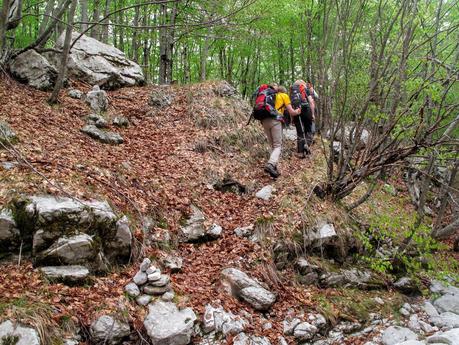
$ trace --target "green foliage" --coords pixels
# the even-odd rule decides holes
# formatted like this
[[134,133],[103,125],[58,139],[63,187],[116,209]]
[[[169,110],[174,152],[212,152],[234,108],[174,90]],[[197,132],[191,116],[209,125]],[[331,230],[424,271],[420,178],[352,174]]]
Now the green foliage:
[[[370,218],[370,226],[367,232],[357,234],[365,250],[366,254],[362,256],[362,259],[369,264],[372,269],[381,273],[405,271],[411,274],[416,274],[423,270],[433,273],[446,264],[437,258],[435,253],[444,247],[430,236],[431,228],[423,223],[415,229],[415,216],[409,217],[396,215],[395,208],[392,212],[388,212],[383,214],[375,215]],[[411,241],[405,249],[401,250],[404,240],[411,238]]]

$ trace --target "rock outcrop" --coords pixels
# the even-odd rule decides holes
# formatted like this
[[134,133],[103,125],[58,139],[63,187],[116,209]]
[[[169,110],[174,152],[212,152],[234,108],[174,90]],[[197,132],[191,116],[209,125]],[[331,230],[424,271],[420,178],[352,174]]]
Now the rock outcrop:
[[179,310],[175,304],[168,302],[159,301],[149,305],[149,313],[144,321],[144,325],[151,340],[153,345],[185,345],[190,343],[193,332],[193,327],[197,317],[191,308]]
[[[142,70],[139,65],[127,59],[124,53],[112,46],[105,44],[87,36],[83,35],[74,45],[70,52],[68,63],[68,73],[69,77],[83,81],[93,85],[98,85],[104,89],[115,89],[126,86],[141,85],[145,83],[145,79]],[[45,54],[49,61],[56,66],[60,66],[60,55],[52,52]],[[65,33],[57,39],[56,46],[57,49],[62,49]],[[75,31],[72,35],[73,42],[80,34]]]
[[11,128],[8,123],[2,120],[0,120],[0,143],[6,143],[4,144],[10,143],[14,143],[17,139],[17,137],[15,133]]
[[99,86],[95,85],[92,89],[92,90],[88,92],[85,98],[85,102],[90,106],[91,110],[95,112],[97,114],[99,114],[106,111],[108,107],[108,102],[107,93],[103,90],[101,90]]
[[99,128],[95,125],[85,125],[80,131],[86,134],[92,138],[106,144],[116,145],[121,144],[125,141],[124,140],[120,134],[113,132],[104,130]]
[[[9,320],[7,320],[0,324],[0,344],[29,345],[41,345],[40,339],[38,333],[35,329],[25,326],[19,324],[15,324]],[[8,339],[13,340],[13,339],[16,341],[9,343]]]
[[43,91],[47,91],[53,88],[57,78],[58,73],[55,67],[50,64],[46,58],[34,50],[30,49],[12,59],[9,65],[10,72],[14,78],[21,82]]
[[209,227],[205,227],[205,221],[206,219],[203,213],[199,208],[194,205],[191,205],[191,214],[188,218],[184,220],[184,224],[180,227],[179,232],[179,240],[182,242],[200,242],[210,240],[214,240],[220,237],[222,233],[223,229],[218,224],[214,224]]
[[90,273],[88,269],[83,266],[74,265],[70,266],[55,266],[41,267],[40,270],[49,281],[54,282],[62,282],[66,284],[80,284],[85,282],[88,278]]
[[255,280],[249,277],[246,273],[234,268],[227,268],[222,271],[223,284],[227,286],[233,295],[243,300],[252,306],[255,310],[266,311],[273,305],[276,300],[276,295],[264,287]]
[[0,251],[8,251],[13,249],[19,245],[20,241],[20,233],[17,227],[16,223],[14,219],[11,211],[7,209],[2,209],[4,210],[0,210]]
[[91,338],[95,343],[102,342],[105,344],[114,345],[121,344],[123,339],[129,336],[130,332],[129,324],[125,322],[119,320],[112,316],[108,315],[103,315],[96,320],[91,324],[90,329]]
[[50,196],[33,196],[15,200],[7,211],[3,211],[3,215],[13,214],[16,221],[16,228],[11,222],[11,216],[8,222],[2,222],[2,228],[8,227],[9,233],[18,234],[15,229],[19,229],[19,236],[24,245],[24,250],[31,249],[35,266],[68,266],[77,265],[84,266],[92,272],[104,271],[108,269],[108,265],[126,262],[130,256],[132,237],[126,218],[117,216],[107,202],[101,201],[79,201],[75,199]]

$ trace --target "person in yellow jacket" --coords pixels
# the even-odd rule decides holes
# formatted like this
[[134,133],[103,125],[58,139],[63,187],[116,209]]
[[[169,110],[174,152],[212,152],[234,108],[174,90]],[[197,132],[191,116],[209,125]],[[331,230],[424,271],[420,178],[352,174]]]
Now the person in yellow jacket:
[[267,118],[262,120],[262,124],[270,146],[271,148],[271,152],[269,160],[265,166],[265,170],[271,177],[276,178],[280,176],[280,173],[277,166],[280,158],[282,146],[282,122],[284,121],[283,116],[285,109],[293,116],[300,115],[301,109],[292,109],[290,98],[285,87],[274,84],[273,87],[277,92],[275,102],[275,107],[278,112],[278,116],[275,118]]

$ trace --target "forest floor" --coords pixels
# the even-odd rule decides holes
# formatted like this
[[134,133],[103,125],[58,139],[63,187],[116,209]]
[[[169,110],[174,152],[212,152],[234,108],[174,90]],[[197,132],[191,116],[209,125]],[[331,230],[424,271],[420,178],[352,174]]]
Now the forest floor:
[[[282,323],[289,309],[306,312],[314,310],[323,311],[325,301],[331,318],[357,310],[354,300],[368,300],[367,311],[379,311],[392,318],[405,298],[392,290],[364,292],[342,289],[322,289],[298,284],[292,266],[280,272],[274,268],[272,246],[281,239],[293,241],[294,234],[303,227],[312,225],[318,218],[333,222],[337,228],[350,226],[351,221],[341,206],[330,201],[318,199],[312,192],[313,187],[326,177],[326,167],[322,143],[318,139],[310,159],[300,160],[293,156],[295,142],[286,140],[280,169],[283,175],[275,182],[262,171],[268,151],[260,126],[256,123],[247,126],[247,106],[237,99],[216,97],[213,91],[218,84],[210,83],[168,88],[176,95],[173,106],[154,112],[147,100],[155,86],[129,88],[109,93],[110,106],[108,116],[123,115],[129,119],[131,125],[125,129],[116,129],[126,141],[121,145],[113,146],[98,143],[80,132],[90,111],[83,101],[72,99],[62,92],[60,105],[48,106],[46,93],[34,90],[5,77],[0,77],[0,118],[5,118],[19,137],[14,153],[0,149],[0,162],[16,161],[19,156],[27,160],[10,170],[0,169],[0,205],[5,204],[17,193],[70,195],[83,199],[106,199],[119,211],[129,215],[137,242],[143,242],[148,235],[144,230],[146,216],[154,221],[154,232],[165,228],[175,234],[191,203],[197,205],[205,214],[209,223],[219,223],[224,229],[223,237],[216,241],[199,244],[178,244],[166,249],[146,247],[143,255],[158,259],[170,251],[184,257],[184,269],[171,277],[178,303],[202,314],[206,304],[220,302],[223,307],[236,313],[244,310],[252,315],[251,333],[270,337],[274,343],[283,332]],[[45,332],[58,328],[72,332],[72,324],[88,325],[97,315],[126,309],[132,324],[140,331],[146,310],[126,300],[123,289],[137,271],[137,263],[118,269],[86,286],[70,287],[45,281],[25,256],[20,262],[0,266],[0,318],[21,317]],[[227,267],[237,267],[266,282],[279,298],[267,314],[256,313],[245,304],[227,295],[219,284],[221,270]],[[380,185],[369,202],[357,210],[355,215],[369,222],[371,213],[386,213],[406,219],[414,212],[402,181],[395,177],[389,182],[396,187],[397,196],[391,195]],[[255,223],[266,223],[264,241],[257,243],[234,236],[233,229]],[[216,191],[211,185],[225,177],[230,177],[248,187],[249,193],[241,195]],[[274,197],[267,202],[256,198],[253,193],[269,183],[275,187]],[[380,307],[372,301],[375,295],[392,302]],[[362,344],[365,339],[352,339],[349,344]],[[267,320],[273,324],[273,329],[262,329]],[[78,88],[87,92],[90,87],[80,84]]]

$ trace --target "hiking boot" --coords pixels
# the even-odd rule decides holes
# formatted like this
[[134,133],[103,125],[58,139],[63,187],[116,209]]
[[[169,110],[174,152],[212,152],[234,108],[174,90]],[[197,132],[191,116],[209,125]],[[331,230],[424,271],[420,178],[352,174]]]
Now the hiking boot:
[[300,159],[302,159],[306,158],[305,154],[302,152],[299,152],[295,153],[295,156]]
[[280,174],[275,166],[269,163],[267,164],[266,165],[264,169],[266,173],[267,172],[272,178],[276,178],[280,176]]

